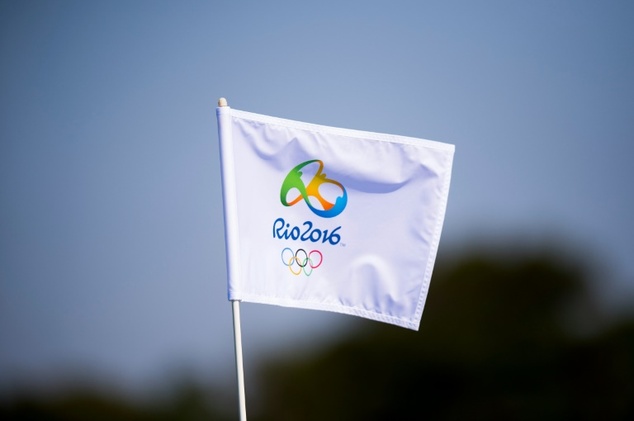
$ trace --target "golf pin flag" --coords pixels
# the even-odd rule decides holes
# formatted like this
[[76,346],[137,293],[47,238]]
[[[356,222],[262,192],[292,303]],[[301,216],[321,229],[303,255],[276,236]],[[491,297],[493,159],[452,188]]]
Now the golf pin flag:
[[220,144],[228,274],[228,295],[231,300],[331,311],[359,316],[418,330],[429,286],[443,224],[450,183],[454,151],[454,145],[428,140],[317,125],[240,111],[225,106],[217,108]]

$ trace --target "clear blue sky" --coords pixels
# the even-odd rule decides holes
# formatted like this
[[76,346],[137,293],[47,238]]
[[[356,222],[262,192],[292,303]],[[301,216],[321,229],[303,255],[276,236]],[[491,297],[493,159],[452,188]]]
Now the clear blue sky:
[[[634,145],[634,3],[627,1],[436,1],[202,2],[126,1],[0,1],[0,387],[51,378],[70,369],[101,374],[127,384],[143,383],[184,365],[211,379],[233,371],[231,313],[226,297],[222,218],[215,101],[223,95],[233,108],[321,124],[433,139],[456,144],[454,171],[440,254],[479,238],[511,238],[519,247],[555,238],[570,247],[570,253],[597,265],[602,275],[599,291],[624,306],[634,302]],[[344,329],[351,316],[247,304],[242,307],[246,361],[299,344],[307,349],[319,346],[322,337]]]

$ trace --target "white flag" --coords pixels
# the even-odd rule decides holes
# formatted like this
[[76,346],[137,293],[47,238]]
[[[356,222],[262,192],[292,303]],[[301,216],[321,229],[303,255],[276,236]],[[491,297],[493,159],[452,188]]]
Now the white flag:
[[427,140],[310,124],[219,107],[217,111],[220,138],[227,254],[229,299],[351,314],[418,330],[428,290],[443,224],[450,182],[454,151],[454,145]]

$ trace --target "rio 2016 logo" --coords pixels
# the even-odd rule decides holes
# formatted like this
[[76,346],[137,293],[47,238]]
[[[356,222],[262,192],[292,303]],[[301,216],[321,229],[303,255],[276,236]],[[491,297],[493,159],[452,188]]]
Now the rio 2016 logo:
[[[345,208],[347,204],[347,194],[346,190],[342,184],[332,179],[328,179],[323,170],[324,165],[322,161],[316,159],[303,162],[292,169],[288,174],[282,184],[280,195],[281,203],[285,206],[293,206],[303,199],[311,211],[318,216],[325,218],[331,218],[340,214]],[[308,183],[305,183],[302,177],[306,171],[302,169],[312,164],[318,164],[318,169]],[[337,196],[334,202],[327,200],[319,189],[323,187],[330,192],[333,188],[336,192]],[[293,196],[289,199],[289,193],[293,193]]]
[[[324,165],[321,160],[313,159],[304,162],[294,167],[286,176],[282,184],[280,194],[280,202],[287,207],[293,206],[303,200],[313,213],[323,218],[332,218],[342,213],[346,206],[348,198],[346,190],[340,182],[328,178],[323,171]],[[272,233],[274,238],[281,240],[301,241],[307,245],[313,242],[313,247],[318,244],[329,244],[333,246],[341,242],[340,226],[324,229],[316,227],[312,221],[306,221],[301,225],[297,225],[280,217],[274,221]],[[301,275],[310,276],[314,270],[320,267],[324,261],[324,257],[321,251],[316,249],[309,251],[299,247],[296,251],[286,246],[281,253],[282,264],[287,267],[293,275]]]

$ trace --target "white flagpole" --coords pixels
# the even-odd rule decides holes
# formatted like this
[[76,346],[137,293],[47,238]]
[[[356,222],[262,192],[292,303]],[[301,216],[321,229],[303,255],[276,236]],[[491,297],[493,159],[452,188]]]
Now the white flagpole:
[[[233,178],[233,157],[231,141],[231,133],[229,124],[225,117],[221,117],[218,111],[218,120],[221,151],[221,161],[223,185],[223,198],[225,225],[225,241],[227,256],[228,285],[231,284],[231,279],[236,276],[237,266],[235,261],[237,254],[235,233],[228,231],[235,225],[232,223],[235,213],[235,188]],[[242,351],[240,312],[240,300],[231,299],[233,316],[234,344],[236,361],[237,377],[239,392],[239,399],[240,421],[247,421],[246,410],[246,400]],[[218,100],[218,108],[228,107],[225,97]]]
[[232,300],[234,336],[235,350],[237,375],[239,395],[240,421],[247,421],[246,410],[246,398],[244,380],[244,374],[242,352],[241,330],[240,315],[240,301],[236,300]]

